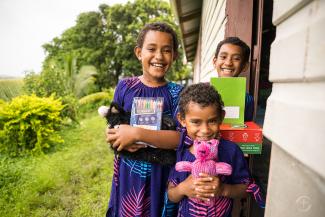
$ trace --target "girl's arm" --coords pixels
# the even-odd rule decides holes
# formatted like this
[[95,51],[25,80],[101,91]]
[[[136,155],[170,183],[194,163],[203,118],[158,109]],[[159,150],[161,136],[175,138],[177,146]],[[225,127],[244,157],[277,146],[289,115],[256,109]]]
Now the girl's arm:
[[194,185],[192,176],[190,175],[189,177],[182,182],[175,186],[175,185],[170,182],[168,185],[168,196],[169,200],[175,203],[177,203],[183,199],[183,197],[187,196],[188,197],[194,197],[196,196],[195,187]]
[[114,148],[118,147],[116,151],[120,151],[128,146],[140,141],[148,143],[162,149],[176,149],[179,142],[180,137],[180,133],[178,131],[166,130],[150,130],[137,127],[133,127],[129,125],[119,125],[119,128],[115,129],[108,129],[106,134],[107,142],[111,143]]
[[223,193],[222,191],[222,196],[223,196],[235,199],[236,198],[246,198],[248,195],[247,191],[246,193],[247,185],[245,184],[232,184],[234,185],[228,184],[223,184],[224,186]]
[[168,186],[168,199],[173,202],[176,203],[177,203],[182,200],[182,199],[185,195],[181,189],[180,184],[181,186],[181,182],[179,185],[175,186],[173,184],[169,183]]

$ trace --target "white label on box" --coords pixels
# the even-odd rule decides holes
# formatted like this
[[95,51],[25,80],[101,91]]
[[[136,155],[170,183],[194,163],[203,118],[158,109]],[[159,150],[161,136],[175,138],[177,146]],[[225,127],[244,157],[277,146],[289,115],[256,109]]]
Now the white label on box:
[[225,113],[225,118],[232,119],[238,119],[240,115],[240,107],[238,106],[226,106],[224,107]]

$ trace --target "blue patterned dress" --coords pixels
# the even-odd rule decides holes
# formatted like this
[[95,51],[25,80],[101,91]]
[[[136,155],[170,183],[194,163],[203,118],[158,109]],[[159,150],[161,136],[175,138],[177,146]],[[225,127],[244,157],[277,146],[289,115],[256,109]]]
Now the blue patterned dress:
[[[259,187],[254,182],[250,175],[244,155],[238,146],[234,143],[227,140],[221,139],[219,144],[218,157],[218,161],[227,163],[231,165],[233,170],[231,176],[226,176],[220,175],[221,181],[228,184],[247,184],[248,186],[247,192],[252,193],[259,206],[264,207],[265,203]],[[197,203],[185,196],[179,203],[179,207],[177,216],[182,217],[200,216],[203,217],[231,217],[231,213],[233,204],[233,199],[226,197],[218,197],[214,206],[208,206]],[[182,161],[188,161],[192,162],[195,161],[195,156],[189,151],[189,147],[193,145],[193,140],[186,135],[186,130],[183,130],[180,144],[177,149],[177,162]],[[177,172],[174,167],[170,173],[168,182],[176,186],[177,185],[185,180],[190,174],[190,172]]]
[[[147,216],[156,217],[160,216],[162,211],[166,189],[166,184],[171,167],[142,161],[132,160],[116,155],[114,159],[114,172],[109,205],[106,216],[128,216],[132,217],[136,216],[143,217]],[[170,82],[163,86],[157,87],[149,87],[143,84],[138,77],[131,77],[123,80],[119,82],[115,90],[114,101],[126,111],[131,111],[132,105],[132,101],[134,97],[164,97],[164,114],[169,115],[175,118],[178,110],[178,106],[179,94],[182,89],[180,85]]]

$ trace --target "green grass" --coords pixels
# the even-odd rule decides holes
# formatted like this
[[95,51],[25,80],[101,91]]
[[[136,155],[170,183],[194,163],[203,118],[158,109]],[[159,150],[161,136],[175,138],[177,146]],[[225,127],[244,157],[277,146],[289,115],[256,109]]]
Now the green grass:
[[65,143],[56,148],[56,150],[43,156],[10,159],[5,156],[0,156],[0,216],[4,217],[19,216],[77,216],[104,216],[107,206],[113,170],[113,155],[105,141],[104,130],[105,132],[105,121],[96,114],[92,114],[80,122],[80,125],[72,128],[64,129],[62,133]]
[[23,80],[21,79],[0,79],[0,99],[2,99],[6,101],[10,101],[13,98],[22,94]]

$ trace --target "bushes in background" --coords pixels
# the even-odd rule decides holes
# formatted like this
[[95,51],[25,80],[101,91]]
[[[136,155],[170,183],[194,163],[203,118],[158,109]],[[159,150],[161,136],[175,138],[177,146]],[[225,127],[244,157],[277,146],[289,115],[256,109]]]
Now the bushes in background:
[[102,105],[109,105],[111,102],[112,101],[114,92],[113,89],[109,89],[108,91],[104,92],[100,92],[88,95],[84,97],[79,100],[79,109],[81,113],[87,112],[88,111],[95,110]]
[[0,134],[3,140],[0,146],[0,150],[8,152],[13,156],[21,155],[25,153],[43,153],[44,151],[57,143],[63,142],[61,138],[57,133],[57,131],[61,124],[62,120],[60,114],[64,107],[59,99],[54,99],[54,96],[40,98],[34,95],[29,96],[23,95],[12,99],[11,103],[0,104]]
[[13,98],[23,93],[23,80],[21,79],[0,79],[0,99],[7,101],[9,101]]

